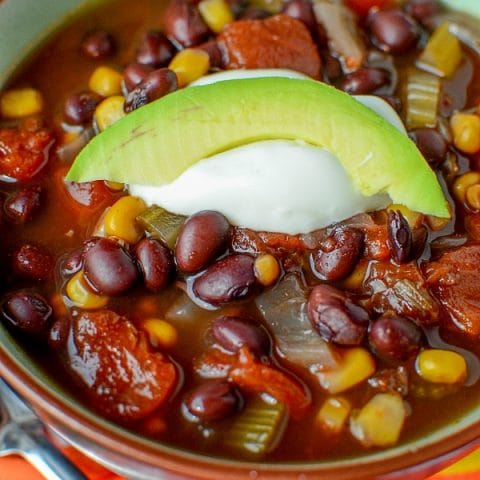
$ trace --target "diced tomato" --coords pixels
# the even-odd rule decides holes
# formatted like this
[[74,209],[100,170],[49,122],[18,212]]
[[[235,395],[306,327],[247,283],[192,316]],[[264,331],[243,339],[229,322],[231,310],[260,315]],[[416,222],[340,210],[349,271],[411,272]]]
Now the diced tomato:
[[288,252],[303,251],[307,249],[307,247],[300,235],[292,235],[283,233],[259,232],[245,228],[235,227],[233,229],[231,244],[233,251],[253,253],[274,253],[283,250]]
[[217,349],[209,349],[193,360],[193,366],[196,374],[204,378],[226,378],[236,362],[236,356],[227,354]]
[[372,7],[377,7],[381,9],[389,6],[393,2],[390,0],[346,0],[346,4],[353,10],[362,17],[365,16]]

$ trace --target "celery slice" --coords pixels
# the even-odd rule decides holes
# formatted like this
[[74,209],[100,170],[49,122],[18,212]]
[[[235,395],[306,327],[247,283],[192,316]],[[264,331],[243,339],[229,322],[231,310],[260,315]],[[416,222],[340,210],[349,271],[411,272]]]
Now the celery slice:
[[259,459],[265,454],[274,449],[284,432],[288,420],[287,409],[283,403],[278,402],[272,403],[268,403],[257,397],[247,404],[245,408],[233,422],[230,428],[226,434],[225,445],[232,450],[252,459]]
[[436,75],[443,77],[449,77],[457,70],[462,58],[462,52],[460,42],[450,31],[448,22],[443,22],[433,33],[425,47],[417,62],[417,66]]
[[148,232],[154,237],[159,239],[170,248],[174,248],[177,236],[181,227],[186,220],[185,216],[173,214],[158,206],[153,205],[139,215],[137,218],[138,223]]

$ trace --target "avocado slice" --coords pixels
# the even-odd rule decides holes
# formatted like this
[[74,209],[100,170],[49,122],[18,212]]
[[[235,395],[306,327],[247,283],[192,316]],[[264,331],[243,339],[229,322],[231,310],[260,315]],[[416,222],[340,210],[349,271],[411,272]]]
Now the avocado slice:
[[366,196],[387,192],[394,203],[400,203],[415,211],[447,218],[449,213],[444,195],[435,175],[412,141],[381,117],[345,93],[323,83],[310,80],[271,77],[234,80],[180,90],[166,96],[131,113],[94,138],[80,153],[68,173],[67,180],[81,182],[102,179],[132,184],[159,185],[171,182],[192,165],[202,159],[223,151],[248,143],[268,139],[300,140],[325,149],[336,155],[358,190]]

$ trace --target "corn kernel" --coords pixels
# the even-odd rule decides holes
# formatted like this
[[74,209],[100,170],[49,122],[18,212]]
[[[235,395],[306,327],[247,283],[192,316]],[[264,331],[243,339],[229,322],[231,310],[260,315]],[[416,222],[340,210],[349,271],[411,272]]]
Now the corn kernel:
[[415,228],[419,226],[422,222],[423,218],[422,214],[411,210],[407,207],[403,205],[397,204],[391,204],[386,210],[393,211],[399,211],[407,221],[411,228]]
[[354,291],[359,290],[362,288],[365,277],[366,276],[369,263],[368,261],[360,261],[353,270],[348,277],[344,279],[341,283],[342,288],[347,290]]
[[108,297],[96,294],[92,291],[87,282],[82,271],[78,271],[68,282],[66,288],[66,292],[68,297],[73,304],[78,307],[89,310],[90,309],[96,309],[103,308],[108,302]]
[[437,349],[428,349],[423,351],[417,356],[416,363],[416,372],[425,380],[434,383],[442,383],[451,384],[460,383],[464,381],[467,375],[467,365],[463,356],[456,352],[447,350]]
[[269,254],[261,254],[255,259],[254,266],[254,270],[255,276],[261,285],[265,286],[269,286],[276,282],[280,275],[280,268],[279,264],[277,260],[273,255]]
[[123,96],[116,95],[105,99],[96,107],[94,115],[95,120],[98,127],[100,131],[103,131],[117,121],[125,116],[124,108],[124,104],[125,100]]
[[109,181],[105,181],[105,185],[112,191],[119,192],[123,191],[125,189],[125,185],[124,183]]
[[123,76],[118,72],[110,67],[100,66],[92,74],[89,81],[89,88],[94,92],[104,97],[107,97],[115,95],[120,95],[122,92],[122,84]]
[[40,113],[42,111],[44,103],[43,98],[40,92],[32,88],[20,88],[18,89],[14,89],[7,91],[1,96],[0,103],[0,111],[2,116],[6,118],[19,118]]
[[399,395],[390,393],[381,393],[374,396],[350,421],[350,429],[352,434],[363,446],[368,447],[377,446],[381,447],[395,444],[398,440],[406,417],[406,410],[402,399]]
[[216,33],[219,33],[225,25],[233,21],[233,15],[230,7],[225,0],[201,0],[198,6],[199,11],[203,19],[210,29]]
[[209,56],[204,50],[188,48],[177,53],[170,63],[169,68],[175,72],[177,76],[179,86],[183,87],[196,80],[208,72],[210,65],[210,60]]
[[371,354],[364,348],[351,348],[346,351],[337,368],[327,371],[320,371],[316,373],[321,386],[331,394],[337,394],[343,392],[356,385],[362,382],[372,375],[375,371],[375,363]]
[[322,429],[335,434],[340,433],[343,429],[351,409],[351,405],[347,400],[341,397],[329,397],[323,404],[316,417],[316,421]]
[[176,345],[178,338],[178,334],[176,329],[169,323],[167,321],[155,318],[154,318],[143,321],[143,328],[148,334],[152,345],[164,348],[171,348]]
[[472,154],[480,150],[480,116],[475,114],[459,113],[455,113],[451,118],[451,125],[454,145],[463,152]]
[[476,184],[467,188],[465,197],[466,203],[469,207],[475,210],[480,210],[480,184]]
[[142,199],[131,196],[124,196],[115,202],[106,214],[104,222],[105,231],[108,236],[114,236],[124,240],[131,244],[136,243],[141,237],[143,233],[143,229],[136,223],[136,217],[146,209],[146,204]]
[[457,200],[463,203],[466,201],[466,192],[468,188],[472,186],[480,183],[480,173],[472,171],[457,177],[453,185],[453,193]]

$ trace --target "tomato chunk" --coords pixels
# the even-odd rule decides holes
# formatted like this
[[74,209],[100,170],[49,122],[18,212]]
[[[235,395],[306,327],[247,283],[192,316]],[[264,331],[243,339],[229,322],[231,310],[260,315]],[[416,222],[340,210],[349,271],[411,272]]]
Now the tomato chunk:
[[166,402],[174,389],[178,379],[178,374],[175,366],[167,357],[151,348],[145,336],[127,319],[107,309],[95,312],[85,312],[72,319],[71,335],[73,340],[66,353],[66,362],[78,383],[83,386],[90,401],[108,417],[118,421],[125,422],[144,418]]

